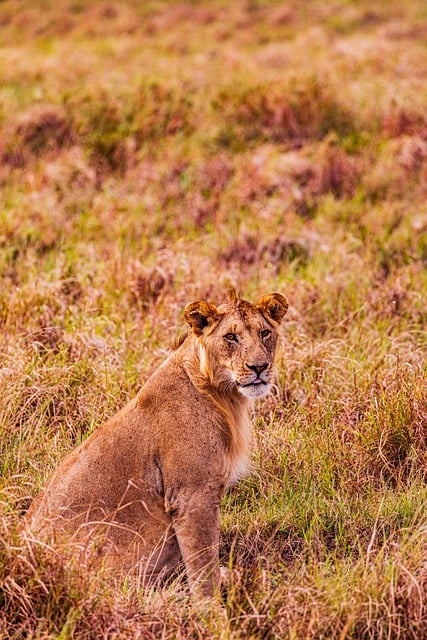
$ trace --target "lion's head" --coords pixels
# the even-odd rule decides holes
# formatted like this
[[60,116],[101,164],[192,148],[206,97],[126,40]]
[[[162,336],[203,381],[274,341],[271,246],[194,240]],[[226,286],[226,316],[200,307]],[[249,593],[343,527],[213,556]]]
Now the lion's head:
[[230,301],[217,307],[203,300],[192,302],[185,309],[184,314],[199,345],[201,371],[214,385],[226,388],[235,387],[244,396],[251,399],[264,397],[270,392],[273,380],[273,364],[278,332],[278,327],[288,308],[288,303],[285,297],[277,292],[262,297],[256,305],[238,298],[235,292],[230,292]]

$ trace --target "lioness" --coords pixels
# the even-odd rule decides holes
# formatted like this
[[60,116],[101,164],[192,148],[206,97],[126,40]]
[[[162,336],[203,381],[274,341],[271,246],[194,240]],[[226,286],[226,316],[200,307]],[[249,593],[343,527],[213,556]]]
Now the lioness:
[[272,385],[273,363],[279,324],[289,308],[286,298],[278,293],[266,294],[256,305],[238,298],[234,292],[227,303],[217,307],[203,300],[192,302],[185,308],[184,315],[191,329],[172,353],[126,406],[64,459],[31,506],[26,517],[28,527],[36,536],[49,537],[52,541],[72,537],[82,549],[94,543],[105,564],[115,570],[137,572],[147,580],[155,580],[167,574],[183,559],[191,588],[206,596],[212,595],[220,580],[219,555],[219,517],[220,501],[226,486],[241,476],[246,470],[250,437],[249,409],[251,401],[269,394]]

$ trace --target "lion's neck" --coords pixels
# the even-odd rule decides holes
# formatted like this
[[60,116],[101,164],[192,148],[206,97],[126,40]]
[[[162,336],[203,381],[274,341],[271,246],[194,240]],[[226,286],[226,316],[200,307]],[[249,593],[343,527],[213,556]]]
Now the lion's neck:
[[192,340],[182,345],[177,356],[192,382],[203,396],[209,399],[213,406],[212,417],[224,436],[228,453],[225,472],[229,484],[235,481],[246,473],[249,463],[249,452],[251,437],[251,424],[249,413],[252,404],[250,400],[242,395],[228,380],[222,380],[220,375],[214,371],[205,350],[198,342]]

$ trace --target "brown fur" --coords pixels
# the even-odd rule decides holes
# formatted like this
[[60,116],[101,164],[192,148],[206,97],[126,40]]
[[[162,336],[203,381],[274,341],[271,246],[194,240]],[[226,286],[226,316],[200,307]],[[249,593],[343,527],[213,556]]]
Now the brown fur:
[[266,395],[271,387],[273,362],[279,324],[287,309],[286,299],[278,293],[265,296],[257,305],[241,300],[234,294],[228,303],[217,307],[204,301],[190,303],[183,313],[192,330],[147,382],[135,398],[63,460],[27,513],[28,528],[37,536],[55,541],[72,537],[83,549],[95,544],[104,562],[115,570],[140,573],[146,579],[156,579],[167,574],[183,559],[191,587],[209,596],[219,582],[219,511],[221,498],[226,487],[244,473],[247,462],[250,438],[249,410],[251,399]]

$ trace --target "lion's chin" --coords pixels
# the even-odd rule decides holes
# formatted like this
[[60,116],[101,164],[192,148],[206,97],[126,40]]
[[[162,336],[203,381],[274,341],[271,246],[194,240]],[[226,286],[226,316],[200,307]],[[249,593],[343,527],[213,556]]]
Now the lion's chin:
[[238,389],[241,394],[246,397],[250,399],[260,399],[270,394],[271,388],[271,384],[267,383],[261,383],[257,384],[252,384],[243,386],[238,384]]

